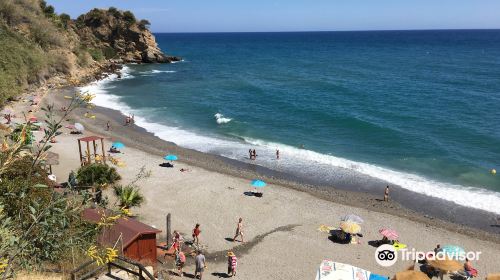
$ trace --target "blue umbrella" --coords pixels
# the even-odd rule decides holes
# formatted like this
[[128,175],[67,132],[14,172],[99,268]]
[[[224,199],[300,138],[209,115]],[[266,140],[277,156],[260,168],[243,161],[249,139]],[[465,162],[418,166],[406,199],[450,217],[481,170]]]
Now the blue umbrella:
[[115,142],[111,144],[113,145],[112,146],[118,149],[123,148],[126,146],[122,143],[120,142]]
[[264,181],[258,180],[254,180],[251,182],[251,186],[255,187],[256,188],[262,188],[266,186],[266,183]]
[[174,161],[175,161],[179,158],[175,155],[168,155],[164,157],[165,160]]
[[438,252],[442,252],[448,257],[452,259],[460,259],[458,258],[465,255],[465,250],[462,248],[458,246],[454,245],[446,245],[442,247],[441,247]]

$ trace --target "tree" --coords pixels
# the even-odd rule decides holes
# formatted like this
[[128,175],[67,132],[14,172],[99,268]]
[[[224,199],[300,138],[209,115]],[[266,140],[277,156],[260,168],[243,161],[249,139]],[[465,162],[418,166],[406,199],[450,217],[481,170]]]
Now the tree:
[[125,11],[124,13],[123,11],[123,19],[130,25],[136,23],[136,19],[133,13],[129,11]]
[[71,21],[71,17],[67,14],[65,13],[61,13],[59,16],[60,19],[65,28],[67,27],[69,22]]
[[141,30],[145,30],[146,29],[151,25],[149,21],[145,19],[142,19],[138,24],[138,25]]
[[140,190],[136,187],[132,185],[126,186],[116,185],[118,186],[114,186],[114,192],[117,197],[119,201],[119,206],[128,209],[132,207],[140,206],[144,201],[144,197],[141,193],[140,195]]
[[18,270],[36,270],[59,263],[67,263],[76,254],[83,256],[90,244],[95,244],[96,228],[82,220],[81,215],[86,201],[77,195],[65,196],[55,191],[47,177],[47,173],[42,167],[41,162],[50,148],[49,140],[58,133],[62,123],[75,108],[86,105],[89,98],[83,95],[77,95],[67,106],[68,110],[62,114],[60,119],[54,118],[54,106],[48,106],[42,109],[45,113],[46,130],[41,143],[33,143],[33,148],[27,145],[22,137],[7,143],[0,154],[0,275],[4,280]]

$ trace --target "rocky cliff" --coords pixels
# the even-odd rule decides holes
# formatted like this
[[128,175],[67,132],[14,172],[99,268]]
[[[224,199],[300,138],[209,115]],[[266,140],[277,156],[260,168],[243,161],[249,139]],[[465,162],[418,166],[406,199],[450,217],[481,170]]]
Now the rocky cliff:
[[137,21],[132,13],[120,11],[114,8],[107,9],[109,10],[94,9],[88,13],[80,16],[74,23],[75,31],[81,39],[82,44],[90,48],[96,48],[103,51],[107,58],[119,58],[126,62],[161,63],[167,63],[180,60],[180,58],[166,55],[158,48],[155,38],[148,29],[149,22],[145,20]]
[[27,90],[35,89],[42,85],[52,86],[85,82],[100,77],[101,72],[107,72],[115,70],[116,63],[168,63],[181,58],[166,55],[159,49],[154,37],[148,29],[149,24],[148,20],[137,20],[131,11],[121,11],[115,8],[104,9],[94,9],[76,19],[71,19],[69,15],[55,13],[55,8],[49,5],[43,0],[0,0],[0,107],[6,102],[17,97],[21,93]]

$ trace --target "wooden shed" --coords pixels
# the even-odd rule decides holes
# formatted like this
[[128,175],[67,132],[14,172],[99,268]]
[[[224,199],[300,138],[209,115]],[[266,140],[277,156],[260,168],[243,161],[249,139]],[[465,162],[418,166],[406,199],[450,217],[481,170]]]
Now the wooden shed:
[[[131,218],[119,218],[113,226],[102,232],[97,241],[104,246],[114,246],[118,241],[118,246],[116,247],[124,256],[137,261],[147,266],[152,266],[156,269],[157,257],[157,252],[156,248],[157,244],[156,235],[162,231]],[[102,213],[107,210],[101,209],[93,209],[89,208],[84,210],[83,217],[86,220],[97,223],[101,220]]]

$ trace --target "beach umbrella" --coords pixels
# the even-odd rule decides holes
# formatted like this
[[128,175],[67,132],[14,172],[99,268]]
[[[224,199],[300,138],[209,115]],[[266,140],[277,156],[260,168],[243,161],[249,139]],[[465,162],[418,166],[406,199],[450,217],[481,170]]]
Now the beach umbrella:
[[84,126],[80,123],[75,123],[74,126],[75,129],[79,131],[83,131],[85,130]]
[[115,142],[111,144],[113,145],[112,146],[116,148],[117,149],[124,148],[125,146],[123,143],[119,142]]
[[425,273],[418,271],[410,270],[406,270],[408,271],[399,272],[394,276],[393,280],[430,280],[430,279]]
[[256,188],[262,188],[266,186],[266,183],[264,181],[260,180],[254,180],[251,182],[251,186],[255,187]]
[[369,280],[387,280],[390,278],[386,276],[385,276],[372,273],[371,272]]
[[175,155],[166,155],[164,158],[165,160],[174,161],[178,160],[178,157]]
[[399,238],[399,236],[397,232],[395,230],[384,228],[385,229],[380,229],[379,232],[381,234],[385,237],[390,240],[395,240]]
[[457,259],[461,256],[463,256],[465,255],[465,251],[462,247],[454,245],[445,245],[438,250],[438,252],[443,252],[448,258],[453,259]]
[[346,221],[348,222],[342,222],[340,223],[340,227],[344,232],[352,234],[356,234],[360,232],[361,231],[361,227],[359,224],[352,222]]
[[369,280],[370,272],[366,270],[347,264],[340,263],[329,260],[323,260],[317,272],[315,280]]
[[447,259],[444,260],[430,260],[429,259],[428,264],[433,267],[443,271],[449,271],[447,272],[454,271],[458,271],[464,268],[463,264],[455,260]]
[[37,118],[35,117],[30,117],[29,120],[31,122],[37,122]]
[[364,221],[360,216],[353,214],[349,214],[342,217],[341,216],[341,221],[345,221],[346,222],[348,221],[360,224],[364,222]]

